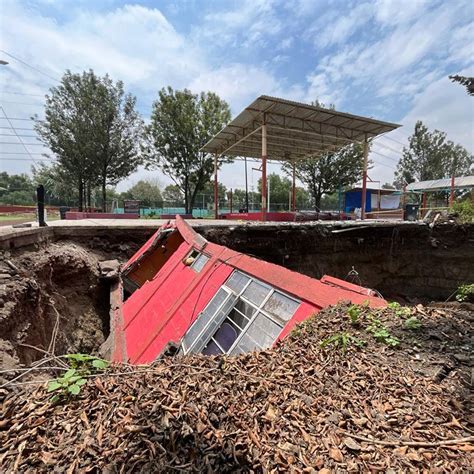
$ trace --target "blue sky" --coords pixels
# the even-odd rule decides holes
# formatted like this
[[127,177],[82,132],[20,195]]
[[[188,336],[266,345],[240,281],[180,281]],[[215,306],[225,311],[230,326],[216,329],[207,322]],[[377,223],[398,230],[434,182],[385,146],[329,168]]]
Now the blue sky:
[[[474,75],[474,2],[470,0],[431,1],[415,0],[330,1],[308,0],[211,0],[154,1],[72,0],[2,0],[1,49],[21,59],[54,77],[60,77],[65,68],[77,71],[92,68],[100,74],[108,73],[115,79],[123,80],[127,89],[137,95],[141,113],[146,117],[160,87],[189,88],[194,91],[212,90],[228,101],[235,115],[261,93],[307,102],[317,99],[325,103],[332,103],[340,110],[400,123],[402,128],[379,140],[371,157],[375,165],[371,173],[373,179],[391,182],[396,162],[416,120],[421,119],[431,127],[446,131],[451,139],[473,151],[474,100],[466,95],[463,89],[446,78],[450,74]],[[10,64],[0,68],[0,118],[3,142],[0,146],[0,168],[12,172],[29,171],[32,158],[26,153],[5,117],[26,118],[41,111],[42,96],[55,81],[0,53]],[[221,180],[229,187],[243,186],[244,179],[240,163],[224,167]],[[121,190],[142,177],[169,182],[160,173],[141,171],[120,185]],[[29,128],[29,121],[11,121],[14,128]],[[30,154],[43,151],[38,145],[27,145]],[[35,137],[19,137],[29,143],[35,143]]]

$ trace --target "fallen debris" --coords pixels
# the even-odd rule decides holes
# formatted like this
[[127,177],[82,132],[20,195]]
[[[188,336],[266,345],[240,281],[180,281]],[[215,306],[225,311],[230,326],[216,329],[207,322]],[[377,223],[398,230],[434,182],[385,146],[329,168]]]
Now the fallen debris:
[[108,280],[116,280],[119,278],[120,264],[119,260],[107,260],[98,263],[99,268],[100,278]]
[[[430,307],[419,306],[408,309],[392,304],[389,308],[372,310],[364,306],[346,305],[327,308],[300,326],[274,349],[231,357],[208,357],[199,355],[163,359],[149,366],[114,366],[101,376],[91,375],[78,396],[65,403],[52,404],[43,386],[32,393],[6,392],[0,424],[0,471],[48,471],[164,472],[329,472],[342,471],[365,472],[389,472],[429,470],[440,472],[468,471],[473,468],[474,437],[472,411],[471,361],[474,315],[472,305],[452,303]],[[410,318],[415,318],[421,324],[404,324]],[[399,341],[395,346],[389,339]]]

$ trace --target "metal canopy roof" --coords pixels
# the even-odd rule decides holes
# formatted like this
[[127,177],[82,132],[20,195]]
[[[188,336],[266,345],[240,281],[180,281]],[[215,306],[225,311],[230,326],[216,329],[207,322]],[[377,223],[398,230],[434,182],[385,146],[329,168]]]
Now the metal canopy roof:
[[359,142],[396,129],[401,125],[381,121],[278,98],[262,95],[248,106],[205,145],[200,150],[213,154],[257,158],[262,157],[262,126],[265,122],[267,129],[267,149],[269,158],[279,160],[296,160],[311,155],[320,155],[328,151],[335,151],[351,143]]
[[[440,191],[447,190],[451,189],[451,178],[446,178],[444,179],[423,181],[411,183],[406,186],[406,191]],[[464,177],[458,177],[454,178],[454,189],[463,189],[474,188],[474,176],[466,176]]]

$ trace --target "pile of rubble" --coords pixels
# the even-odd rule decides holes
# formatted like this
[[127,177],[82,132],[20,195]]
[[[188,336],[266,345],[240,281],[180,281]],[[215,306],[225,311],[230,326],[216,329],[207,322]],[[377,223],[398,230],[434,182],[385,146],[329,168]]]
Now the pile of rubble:
[[205,472],[294,472],[375,471],[392,472],[429,469],[438,472],[455,472],[472,468],[473,443],[470,354],[472,350],[473,317],[472,306],[451,304],[430,308],[419,306],[408,311],[397,306],[375,311],[362,307],[343,305],[326,309],[299,327],[275,349],[233,357],[222,358],[199,356],[161,359],[150,366],[114,366],[100,376],[92,375],[77,397],[54,404],[43,387],[27,393],[18,393],[16,386],[5,391],[0,424],[0,471],[43,472],[51,471],[160,472],[186,471]]

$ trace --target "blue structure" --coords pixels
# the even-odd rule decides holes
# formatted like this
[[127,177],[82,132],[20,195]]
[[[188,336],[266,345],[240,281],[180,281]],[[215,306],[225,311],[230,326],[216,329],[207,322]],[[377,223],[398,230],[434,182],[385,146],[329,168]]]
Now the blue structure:
[[[347,213],[353,212],[355,208],[361,208],[362,196],[362,190],[352,190],[345,193],[345,202],[344,211]],[[366,202],[365,211],[369,213],[372,209],[371,204],[371,200],[372,190],[367,188],[366,193]]]

